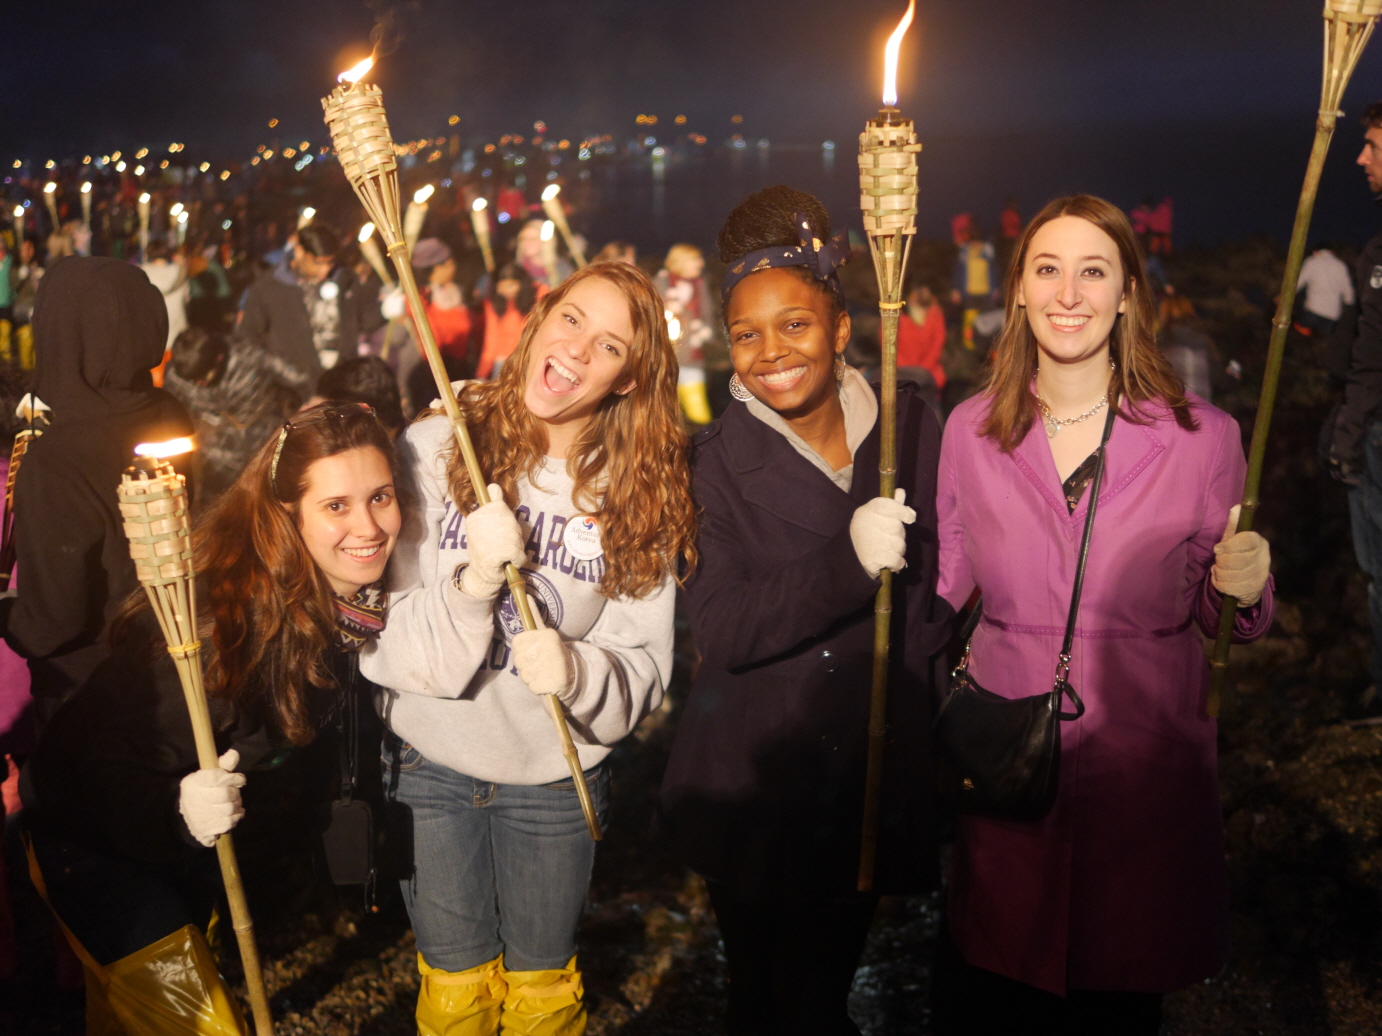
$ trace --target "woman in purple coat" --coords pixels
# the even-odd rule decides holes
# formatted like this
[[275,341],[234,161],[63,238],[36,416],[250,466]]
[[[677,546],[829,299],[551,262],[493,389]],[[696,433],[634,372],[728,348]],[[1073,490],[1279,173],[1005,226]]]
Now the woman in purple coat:
[[940,593],[957,608],[981,590],[984,616],[972,640],[970,672],[985,689],[1012,699],[1051,689],[1107,406],[1116,408],[1078,618],[1070,680],[1088,706],[1082,719],[1063,724],[1059,792],[1050,815],[1034,823],[963,817],[950,880],[949,929],[960,959],[936,978],[940,1033],[1157,1033],[1162,994],[1215,974],[1227,959],[1228,901],[1224,840],[1216,770],[1216,723],[1204,710],[1209,674],[1200,634],[1213,635],[1223,593],[1239,598],[1235,639],[1261,637],[1273,619],[1268,547],[1257,533],[1232,533],[1246,470],[1239,429],[1232,418],[1184,391],[1155,345],[1153,302],[1130,226],[1121,211],[1096,197],[1078,196],[1051,202],[1020,239],[1007,284],[1007,320],[986,391],[956,408],[945,429],[939,475]]

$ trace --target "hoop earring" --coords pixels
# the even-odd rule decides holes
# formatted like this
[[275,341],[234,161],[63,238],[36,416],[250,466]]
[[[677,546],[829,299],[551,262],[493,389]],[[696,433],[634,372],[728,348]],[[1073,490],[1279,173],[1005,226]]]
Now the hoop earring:
[[842,354],[837,353],[834,362],[834,376],[837,383],[843,382],[849,368]]
[[733,398],[742,402],[746,402],[754,398],[744,385],[736,372],[729,381],[729,389],[730,393]]

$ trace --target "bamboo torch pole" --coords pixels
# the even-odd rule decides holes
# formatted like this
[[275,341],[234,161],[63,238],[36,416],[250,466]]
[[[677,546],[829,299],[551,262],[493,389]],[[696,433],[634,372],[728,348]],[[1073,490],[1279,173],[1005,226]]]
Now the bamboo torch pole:
[[[396,158],[379,87],[359,81],[373,64],[367,60],[341,76],[341,85],[321,102],[341,166],[383,238],[408,301],[419,342],[428,361],[479,505],[488,503],[487,485],[424,310],[410,263],[410,250],[402,235]],[[559,700],[550,694],[543,697],[571,773],[591,838],[597,841],[603,836],[579,759]],[[526,631],[538,628],[526,591],[526,584],[519,570],[510,563],[505,570],[508,586]]]
[[[218,765],[218,752],[204,688],[197,627],[196,592],[189,527],[187,496],[183,479],[164,458],[186,453],[193,447],[188,439],[136,447],[136,462],[126,471],[118,488],[119,506],[139,581],[145,589],[179,675],[190,716],[200,769],[215,769]],[[272,1036],[274,1029],[246,897],[230,832],[217,838],[216,849],[243,968],[257,1036]]]
[[[882,388],[880,422],[880,497],[892,498],[896,481],[896,402],[897,336],[904,275],[914,235],[917,209],[917,143],[912,120],[904,119],[896,106],[896,67],[901,39],[913,19],[915,0],[911,0],[906,13],[886,45],[884,106],[861,134],[859,160],[863,222],[879,285],[882,358]],[[882,570],[875,605],[875,634],[864,811],[858,883],[860,892],[872,889],[877,847],[885,735],[892,609],[892,572]]]
[[[1259,500],[1260,479],[1277,392],[1287,333],[1290,326],[1307,236],[1322,170],[1338,117],[1343,113],[1337,109],[1358,60],[1382,12],[1382,0],[1327,0],[1324,9],[1324,54],[1322,92],[1313,144],[1300,194],[1270,339],[1262,387],[1250,446],[1243,498],[1237,532],[1251,530]],[[1218,632],[1211,659],[1212,678],[1206,706],[1209,716],[1219,715],[1238,600],[1226,596],[1221,609]]]

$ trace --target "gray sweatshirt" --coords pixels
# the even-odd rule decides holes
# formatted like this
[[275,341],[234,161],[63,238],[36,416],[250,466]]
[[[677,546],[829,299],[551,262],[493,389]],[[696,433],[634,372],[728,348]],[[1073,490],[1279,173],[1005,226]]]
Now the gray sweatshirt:
[[[511,661],[511,637],[522,628],[507,587],[494,599],[474,599],[455,586],[452,574],[467,558],[465,520],[447,491],[446,464],[453,438],[448,418],[438,416],[413,424],[399,443],[400,463],[413,502],[388,569],[389,609],[385,631],[361,656],[361,671],[384,690],[379,708],[389,728],[428,759],[483,781],[528,785],[551,783],[570,776],[545,704],[520,678]],[[656,590],[642,599],[605,599],[598,592],[604,557],[582,560],[566,549],[566,528],[582,519],[571,499],[573,484],[562,462],[549,459],[533,484],[520,479],[517,516],[529,537],[524,574],[541,621],[558,629],[576,656],[577,683],[573,704],[564,707],[582,765],[587,769],[601,761],[662,699],[672,664],[674,583],[670,573]],[[588,533],[575,553],[590,557]]]

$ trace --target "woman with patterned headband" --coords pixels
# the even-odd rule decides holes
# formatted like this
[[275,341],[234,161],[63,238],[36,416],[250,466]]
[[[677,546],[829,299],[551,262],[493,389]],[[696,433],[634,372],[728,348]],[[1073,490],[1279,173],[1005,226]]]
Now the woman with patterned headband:
[[[706,879],[725,945],[730,977],[730,1033],[857,1034],[845,1005],[879,894],[923,891],[937,882],[928,734],[933,707],[932,656],[943,646],[949,611],[935,595],[937,555],[934,504],[940,433],[935,416],[908,386],[899,392],[897,425],[900,449],[897,499],[879,498],[879,396],[842,358],[851,328],[835,269],[849,256],[844,233],[831,239],[829,217],[818,199],[785,186],[753,195],[731,213],[719,237],[736,403],[695,439],[693,492],[700,509],[699,568],[686,585],[687,604],[701,665],[682,716],[662,790],[664,827],[682,858]],[[874,636],[874,597],[883,568],[893,570],[893,642],[880,842],[874,892],[857,893]]]
[[[357,652],[384,627],[382,575],[401,525],[391,438],[364,404],[322,404],[298,415],[256,453],[237,480],[198,521],[192,535],[207,689],[220,757],[218,769],[198,769],[192,728],[179,679],[142,588],[127,600],[113,626],[114,655],[54,714],[20,780],[34,852],[54,908],[83,950],[99,967],[156,959],[163,941],[188,926],[206,928],[221,885],[214,853],[206,850],[245,816],[240,789],[255,790],[257,774],[291,764],[303,787],[321,790],[313,811],[328,814],[333,794],[350,801],[368,791],[353,765],[347,778],[337,764],[372,717],[370,695],[357,675]],[[370,857],[365,826],[357,843],[344,844],[335,826],[327,843],[345,850],[354,865]],[[327,848],[334,878],[348,883]]]
[[[586,1017],[574,933],[586,899],[595,849],[542,695],[556,695],[564,711],[597,809],[604,812],[609,786],[606,756],[662,699],[672,664],[674,585],[678,564],[693,559],[693,511],[676,393],[677,371],[660,300],[650,280],[631,264],[603,262],[573,274],[537,304],[513,354],[494,381],[468,384],[460,395],[492,501],[479,509],[447,417],[437,414],[413,424],[400,445],[407,482],[422,504],[405,528],[389,579],[391,622],[378,644],[362,658],[363,671],[384,688],[386,793],[410,823],[414,867],[401,886],[417,938],[422,979],[416,1022],[426,1036],[485,1036],[499,1031],[560,1036],[583,1033]],[[542,628],[525,632],[504,579],[505,563],[519,566]]]

